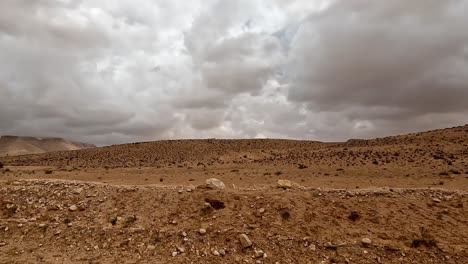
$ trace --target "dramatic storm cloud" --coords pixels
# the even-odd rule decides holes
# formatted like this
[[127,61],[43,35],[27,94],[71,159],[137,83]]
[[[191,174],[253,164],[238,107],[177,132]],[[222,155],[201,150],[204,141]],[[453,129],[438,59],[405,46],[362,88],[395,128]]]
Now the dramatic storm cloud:
[[371,0],[306,1],[262,0],[207,0],[202,1],[144,0],[109,1],[105,0],[1,0],[0,6],[0,134],[57,136],[99,144],[107,144],[168,138],[240,138],[263,137],[333,140],[361,137],[372,137],[465,124],[468,118],[468,0],[375,1]]

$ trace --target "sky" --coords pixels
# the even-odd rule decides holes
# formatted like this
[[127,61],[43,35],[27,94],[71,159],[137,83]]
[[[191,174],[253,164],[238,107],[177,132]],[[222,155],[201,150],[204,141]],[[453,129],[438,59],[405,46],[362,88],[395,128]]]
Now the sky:
[[198,138],[285,138],[330,141],[342,141],[351,138],[369,138],[462,125],[468,122],[468,0],[399,0],[385,1],[363,0],[190,0],[0,0],[0,134],[43,136],[56,136],[102,145],[165,139]]

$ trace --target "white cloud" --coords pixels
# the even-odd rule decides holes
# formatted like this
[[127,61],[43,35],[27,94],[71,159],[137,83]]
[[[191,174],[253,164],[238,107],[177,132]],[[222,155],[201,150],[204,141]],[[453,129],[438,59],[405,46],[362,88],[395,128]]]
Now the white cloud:
[[230,137],[234,138],[259,137],[303,138],[325,140],[340,140],[352,137],[369,137],[467,123],[468,110],[464,98],[468,98],[468,34],[466,30],[468,6],[467,1],[381,1],[359,0],[354,1],[216,0],[201,1],[143,0],[122,1],[94,0],[67,1],[45,0],[26,1],[2,0],[0,6],[0,134],[59,136],[101,144],[168,138]]

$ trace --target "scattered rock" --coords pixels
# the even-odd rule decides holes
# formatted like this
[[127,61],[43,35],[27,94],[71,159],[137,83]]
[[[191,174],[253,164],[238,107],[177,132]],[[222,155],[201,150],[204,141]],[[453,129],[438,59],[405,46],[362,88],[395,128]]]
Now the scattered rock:
[[199,229],[199,234],[203,235],[206,234],[207,230],[206,232],[206,229],[202,228]]
[[363,238],[362,241],[361,241],[364,246],[368,246],[372,244],[372,241],[368,238]]
[[301,186],[301,185],[295,182],[288,180],[278,180],[277,184],[278,188],[288,189],[295,188],[300,188]]
[[78,210],[78,207],[75,205],[71,205],[69,208],[70,211],[74,211]]
[[439,200],[441,199],[435,198],[431,200],[435,203],[440,203],[443,201]]
[[185,248],[178,246],[180,247],[177,247],[178,252],[183,253],[185,253]]
[[252,242],[246,234],[241,234],[239,238],[240,240],[240,242],[243,248],[247,248],[251,247],[253,243]]
[[278,180],[278,182],[277,183],[279,188],[285,188],[283,189],[293,188],[294,183],[292,181],[288,180]]
[[157,248],[153,245],[149,245],[146,247],[148,248],[146,249],[151,251],[156,249]]
[[254,257],[256,258],[260,258],[264,257],[264,252],[261,250],[254,250]]
[[265,212],[265,208],[260,208],[260,210],[259,208],[257,212],[260,214],[263,214]]
[[334,246],[333,245],[331,242],[325,242],[324,245],[325,248],[337,248]]
[[207,187],[211,189],[225,189],[225,184],[221,181],[215,178],[209,178],[211,179],[207,179],[206,182]]
[[74,194],[77,194],[75,195],[81,194],[81,193],[83,190],[83,188],[79,188],[75,189],[71,192]]

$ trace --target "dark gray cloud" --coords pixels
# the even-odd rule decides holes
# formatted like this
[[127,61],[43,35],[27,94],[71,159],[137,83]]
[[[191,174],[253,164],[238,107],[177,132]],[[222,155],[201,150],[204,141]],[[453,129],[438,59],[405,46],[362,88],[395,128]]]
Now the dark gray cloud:
[[361,137],[371,137],[464,124],[468,122],[468,39],[468,0],[430,0],[402,1],[340,0],[290,1],[245,0],[171,1],[125,0],[113,2],[102,0],[59,1],[55,0],[0,0],[0,130],[0,134],[57,136],[100,144],[108,144],[166,138],[247,137],[270,137],[333,140]]
[[[290,66],[289,71],[295,74],[292,79],[289,97],[292,101],[306,102],[313,111],[345,111],[350,116],[374,119],[413,118],[430,113],[450,113],[468,110],[465,100],[468,96],[468,66],[465,54],[468,43],[468,33],[465,29],[468,19],[466,15],[468,8],[467,1],[416,1],[409,3],[405,1],[340,1],[322,13],[310,16],[303,24],[292,45]],[[359,106],[360,112],[352,111]]]

